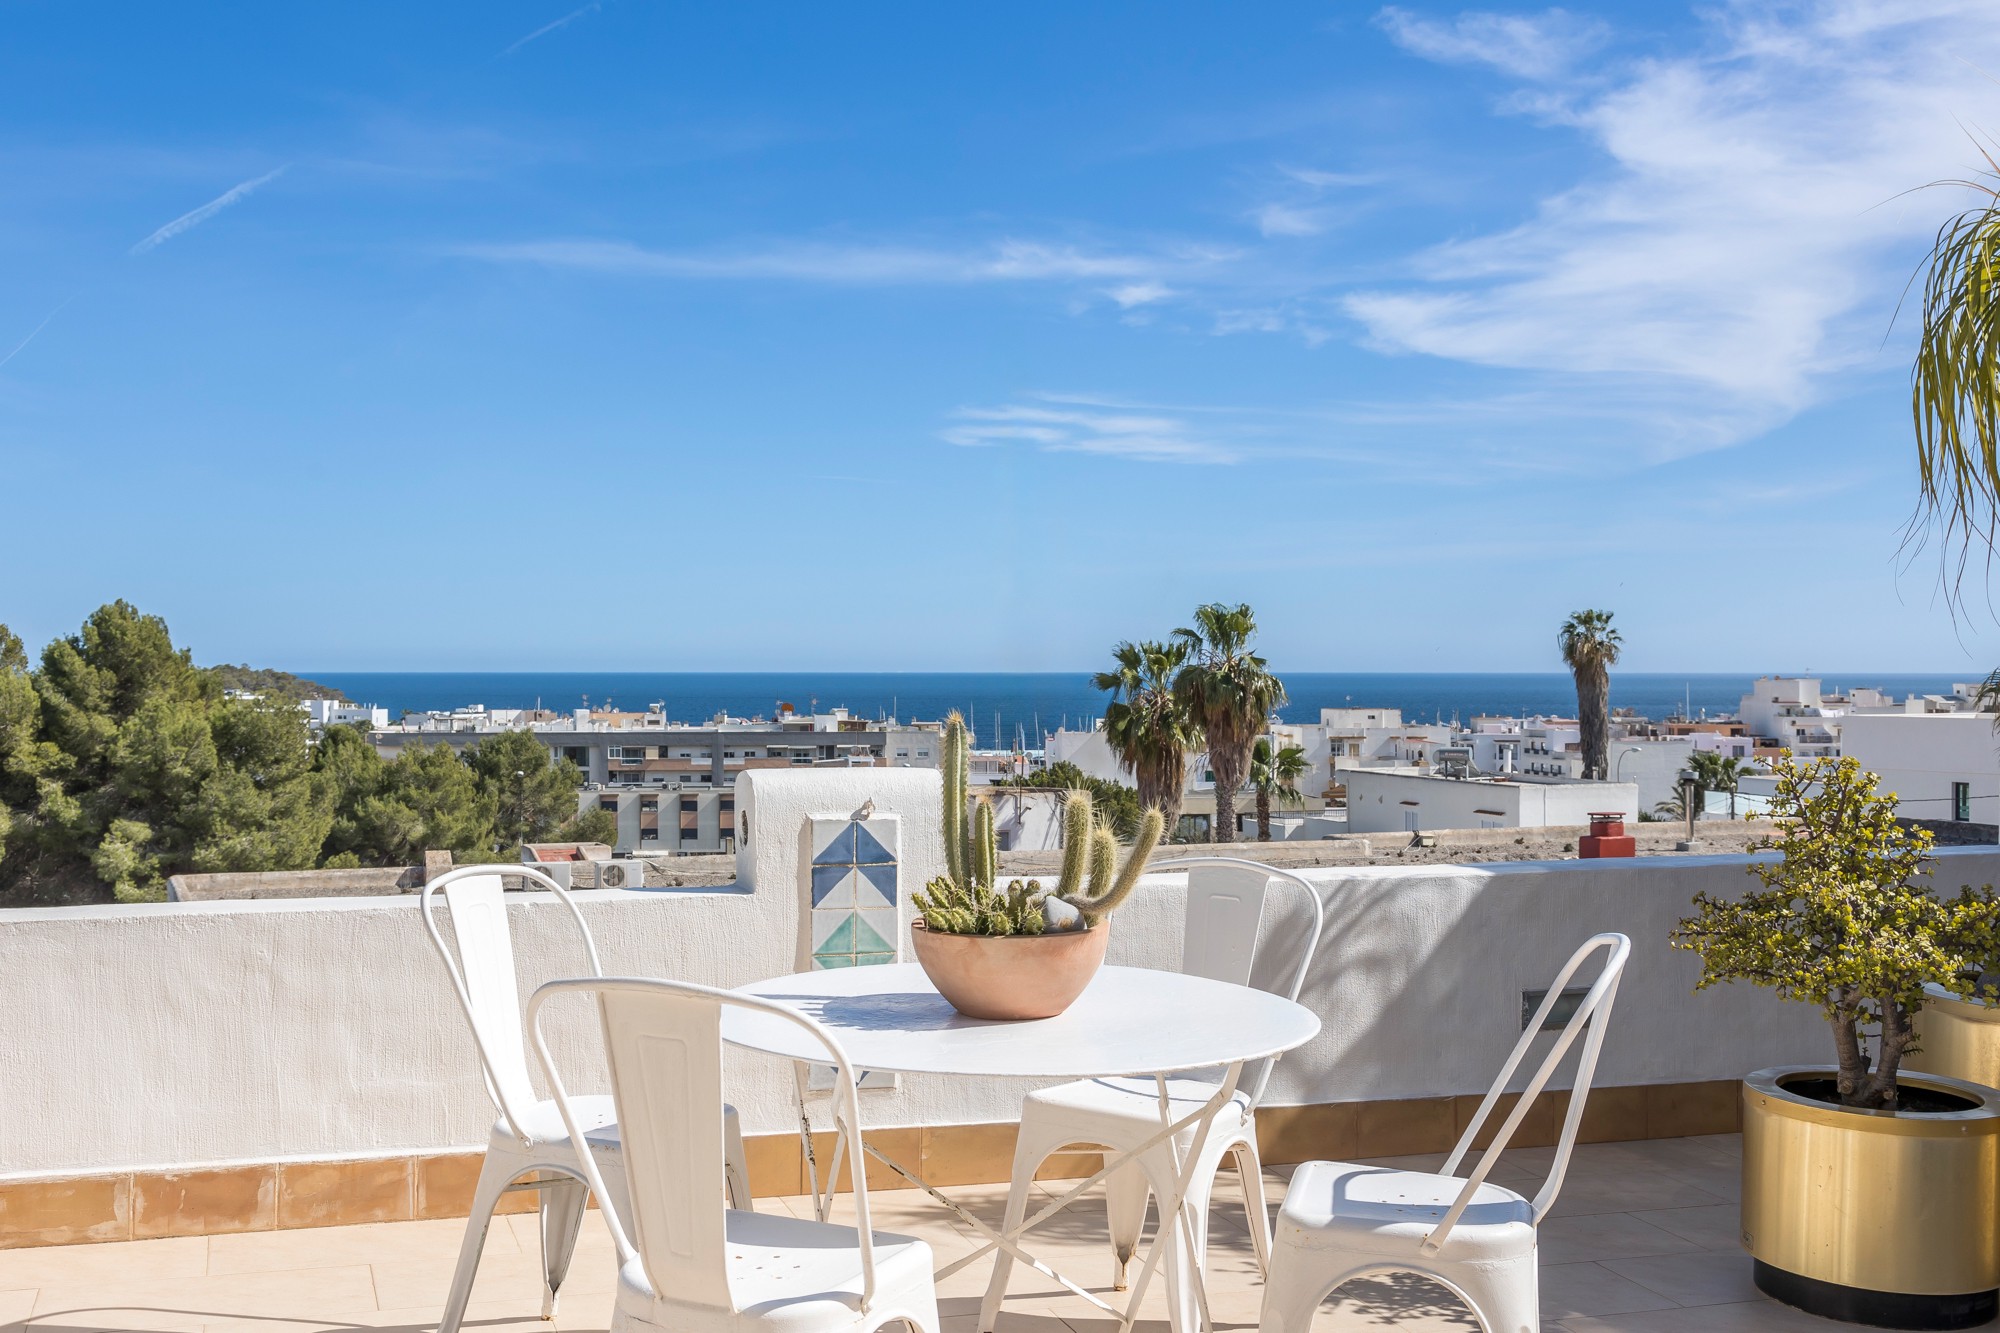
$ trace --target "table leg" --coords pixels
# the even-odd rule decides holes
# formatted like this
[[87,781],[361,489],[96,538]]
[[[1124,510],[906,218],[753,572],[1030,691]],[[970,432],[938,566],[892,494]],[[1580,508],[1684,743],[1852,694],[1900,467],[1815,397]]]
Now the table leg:
[[[1174,1171],[1175,1185],[1173,1198],[1156,1201],[1160,1225],[1142,1268],[1121,1323],[1121,1333],[1130,1333],[1153,1273],[1165,1256],[1177,1259],[1174,1277],[1182,1290],[1170,1296],[1170,1305],[1185,1310],[1185,1296],[1191,1291],[1195,1299],[1197,1324],[1191,1329],[1176,1329],[1173,1333],[1196,1333],[1212,1327],[1205,1289],[1205,1279],[1194,1242],[1193,1226],[1186,1214],[1185,1199],[1202,1156],[1199,1151],[1190,1152],[1183,1163],[1172,1119],[1165,1077],[1156,1079],[1162,1123],[1170,1127],[1165,1139]],[[1191,1119],[1198,1124],[1192,1141],[1198,1147],[1205,1138],[1215,1116],[1234,1094],[1242,1068],[1241,1062],[1231,1065],[1216,1094]],[[1171,1228],[1167,1221],[1170,1209],[1174,1222]]]
[[[1104,1165],[1020,1224],[1004,1232],[987,1224],[909,1173],[896,1169],[987,1237],[986,1244],[936,1270],[939,1281],[1000,1248],[1097,1306],[1121,1318],[1121,1333],[1129,1332],[1151,1274],[1161,1259],[1161,1244],[1171,1240],[1172,1232],[1163,1224],[1156,1235],[1127,1309],[1122,1312],[1090,1291],[1086,1291],[1029,1254],[1017,1239],[1064,1210],[1114,1171],[1164,1143],[1171,1145],[1178,1134],[1195,1125],[1197,1141],[1205,1136],[1214,1117],[1233,1095],[1241,1072],[1241,1063],[1231,1066],[1217,1094],[1192,1113],[1176,1121],[1163,1107],[1163,1128],[1133,1148],[1122,1152],[1106,1150]],[[1159,1216],[1166,1219],[1171,1204],[1184,1230],[1188,1222],[1180,1205],[1191,1182],[1198,1155],[1192,1155],[1183,1167],[1177,1152],[1173,1156],[1177,1186],[1173,1199],[1160,1201]],[[982,1307],[979,1333],[994,1333],[1000,1297],[990,1292]],[[1205,1291],[1197,1296],[1206,1317]]]
[[845,1147],[845,1138],[836,1132],[833,1149],[826,1171],[825,1184],[822,1191],[814,1139],[807,1103],[811,1066],[805,1062],[795,1061],[793,1066],[802,1153],[817,1220],[824,1222],[829,1218]]

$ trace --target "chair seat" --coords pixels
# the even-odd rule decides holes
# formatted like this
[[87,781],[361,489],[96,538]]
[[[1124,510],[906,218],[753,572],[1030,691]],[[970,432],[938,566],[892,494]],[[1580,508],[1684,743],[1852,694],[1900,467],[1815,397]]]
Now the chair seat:
[[[1426,1236],[1437,1226],[1464,1188],[1464,1178],[1342,1162],[1316,1161],[1302,1164],[1294,1174],[1280,1211],[1276,1239],[1279,1246],[1342,1250],[1381,1255],[1416,1254]],[[1536,1234],[1532,1204],[1517,1193],[1489,1182],[1481,1185],[1444,1244],[1441,1257],[1456,1260],[1498,1260],[1524,1257],[1535,1252]]]
[[[570,1097],[571,1106],[586,1139],[594,1150],[617,1151],[621,1143],[613,1097],[609,1095],[585,1095]],[[547,1100],[533,1103],[522,1111],[520,1129],[534,1146],[569,1146],[569,1137],[556,1102]],[[495,1121],[492,1133],[496,1139],[519,1144],[506,1116]]]
[[[569,1101],[587,1142],[596,1153],[617,1153],[622,1145],[613,1096],[603,1094],[572,1096]],[[535,1147],[550,1146],[568,1147],[569,1137],[556,1104],[553,1100],[533,1103],[523,1112],[521,1128]],[[519,1143],[506,1117],[496,1119],[492,1132],[495,1140],[513,1144]],[[724,1104],[725,1125],[736,1123],[739,1115],[733,1106]]]
[[[707,1306],[691,1306],[652,1291],[639,1257],[621,1269],[617,1301],[620,1311],[652,1324],[678,1329],[708,1330],[753,1323],[776,1329],[824,1329],[861,1318],[862,1267],[855,1228],[805,1219],[731,1209],[726,1214],[726,1262],[731,1293],[740,1311],[734,1318]],[[933,1301],[933,1259],[930,1247],[922,1240],[878,1231],[873,1233],[876,1287],[873,1310],[916,1307]]]
[[[1079,1134],[1075,1142],[1092,1141],[1113,1148],[1144,1141],[1162,1128],[1157,1084],[1151,1078],[1103,1078],[1072,1081],[1026,1095],[1022,1117],[1060,1118],[1063,1126]],[[1215,1095],[1218,1085],[1191,1078],[1168,1078],[1169,1112],[1176,1121],[1193,1114]],[[1248,1094],[1238,1091],[1217,1113],[1210,1134],[1236,1129],[1252,1118]],[[1183,1129],[1178,1137],[1184,1141],[1194,1134],[1194,1125]]]

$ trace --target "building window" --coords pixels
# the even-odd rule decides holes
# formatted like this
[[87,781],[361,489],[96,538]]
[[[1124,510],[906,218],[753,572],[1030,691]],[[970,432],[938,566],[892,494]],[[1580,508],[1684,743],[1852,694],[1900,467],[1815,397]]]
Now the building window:
[[682,814],[696,813],[698,809],[698,797],[682,797],[680,804],[680,810]]
[[614,796],[600,797],[599,808],[616,814],[618,810],[618,799]]
[[680,832],[680,837],[682,842],[697,840],[698,836],[698,830],[690,826],[684,826]]
[[1971,818],[1970,801],[1970,784],[1966,782],[1954,782],[1952,785],[1953,819],[1960,822],[1969,822]]
[[640,832],[640,840],[644,842],[658,841],[658,829],[649,827],[647,828],[642,828]]

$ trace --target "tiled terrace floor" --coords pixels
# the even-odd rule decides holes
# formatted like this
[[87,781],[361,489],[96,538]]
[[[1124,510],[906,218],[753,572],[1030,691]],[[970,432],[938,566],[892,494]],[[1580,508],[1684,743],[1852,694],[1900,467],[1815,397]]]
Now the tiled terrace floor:
[[[464,1224],[454,1219],[0,1252],[0,1330],[286,1333],[342,1329],[426,1330],[435,1328]],[[1750,1261],[1737,1244],[1738,1139],[1728,1136],[1583,1146],[1561,1197],[1542,1230],[1544,1328],[1688,1333],[1841,1328],[1763,1299],[1750,1284]],[[542,1333],[534,1214],[515,1214],[495,1220],[466,1327],[481,1333]],[[1316,1329],[1475,1329],[1468,1313],[1443,1289],[1411,1278],[1355,1284],[1324,1307]],[[1213,1227],[1211,1302],[1221,1330],[1255,1328],[1261,1291],[1233,1176],[1226,1172]],[[1033,1271],[1018,1267],[1000,1333],[1115,1333],[1116,1322]],[[1103,1292],[1110,1274],[1099,1201],[1087,1196],[1039,1232],[1039,1252],[1085,1286]],[[591,1214],[554,1325],[562,1331],[604,1329],[609,1317],[614,1277],[608,1233]],[[973,1232],[917,1192],[871,1194],[877,1228],[915,1234],[930,1242],[942,1263],[974,1246]],[[988,1267],[981,1261],[940,1288],[947,1333],[972,1333]],[[1550,1151],[1532,1148],[1511,1154],[1496,1180],[1531,1186]],[[947,1191],[973,1212],[997,1222],[1004,1190],[982,1185]],[[1156,1293],[1141,1333],[1165,1333],[1164,1303]],[[759,1201],[805,1214],[806,1199]],[[1273,1202],[1283,1193],[1285,1169],[1271,1172]],[[1392,1160],[1430,1166],[1439,1158]]]

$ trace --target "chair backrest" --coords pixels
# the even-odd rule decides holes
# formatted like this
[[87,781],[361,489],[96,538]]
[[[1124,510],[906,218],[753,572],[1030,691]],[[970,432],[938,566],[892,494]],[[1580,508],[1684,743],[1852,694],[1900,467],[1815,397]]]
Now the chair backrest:
[[[567,909],[580,935],[591,975],[602,971],[592,936],[570,893],[542,871],[525,866],[469,866],[445,873],[423,886],[420,902],[425,927],[447,971],[473,1037],[490,1097],[517,1137],[527,1138],[523,1128],[528,1108],[537,1101],[528,1074],[513,950],[502,875],[513,874],[556,894]],[[435,900],[441,896],[449,909],[449,923],[455,949],[448,947],[435,917]]]
[[820,1024],[775,1002],[686,983],[636,978],[578,978],[544,983],[532,996],[527,1009],[530,1040],[597,1198],[609,1199],[594,1155],[587,1151],[565,1088],[548,1052],[540,1017],[544,1003],[558,994],[584,992],[596,994],[620,1131],[630,1204],[628,1216],[602,1209],[623,1266],[638,1257],[651,1289],[690,1304],[733,1312],[740,1310],[725,1264],[727,1212],[722,1190],[724,1162],[721,1013],[731,1005],[780,1016],[811,1032],[824,1045],[834,1071],[834,1123],[853,1160],[853,1199],[862,1269],[864,1311],[874,1297],[875,1277],[865,1170],[862,1166],[854,1073],[837,1041]]
[[[1187,869],[1188,882],[1184,925],[1183,972],[1240,985],[1250,984],[1269,886],[1274,879],[1296,889],[1310,906],[1311,930],[1305,934],[1284,996],[1296,1001],[1312,962],[1324,925],[1324,907],[1314,886],[1301,876],[1253,860],[1225,857],[1183,857],[1153,864],[1152,870]],[[1260,1102],[1275,1061],[1257,1061],[1242,1080],[1253,1106]]]
[[1539,1066],[1484,1151],[1450,1210],[1422,1244],[1426,1253],[1435,1253],[1473,1198],[1579,1034],[1584,1038],[1565,1118],[1550,1172],[1531,1205],[1537,1223],[1544,1217],[1559,1192],[1575,1142],[1619,984],[1631,947],[1628,936],[1608,931],[1590,938],[1572,954],[1553,982],[1441,1170],[1446,1176],[1455,1174],[1571,980],[1592,954],[1603,951],[1606,955],[1599,972],[1558,1033]]

